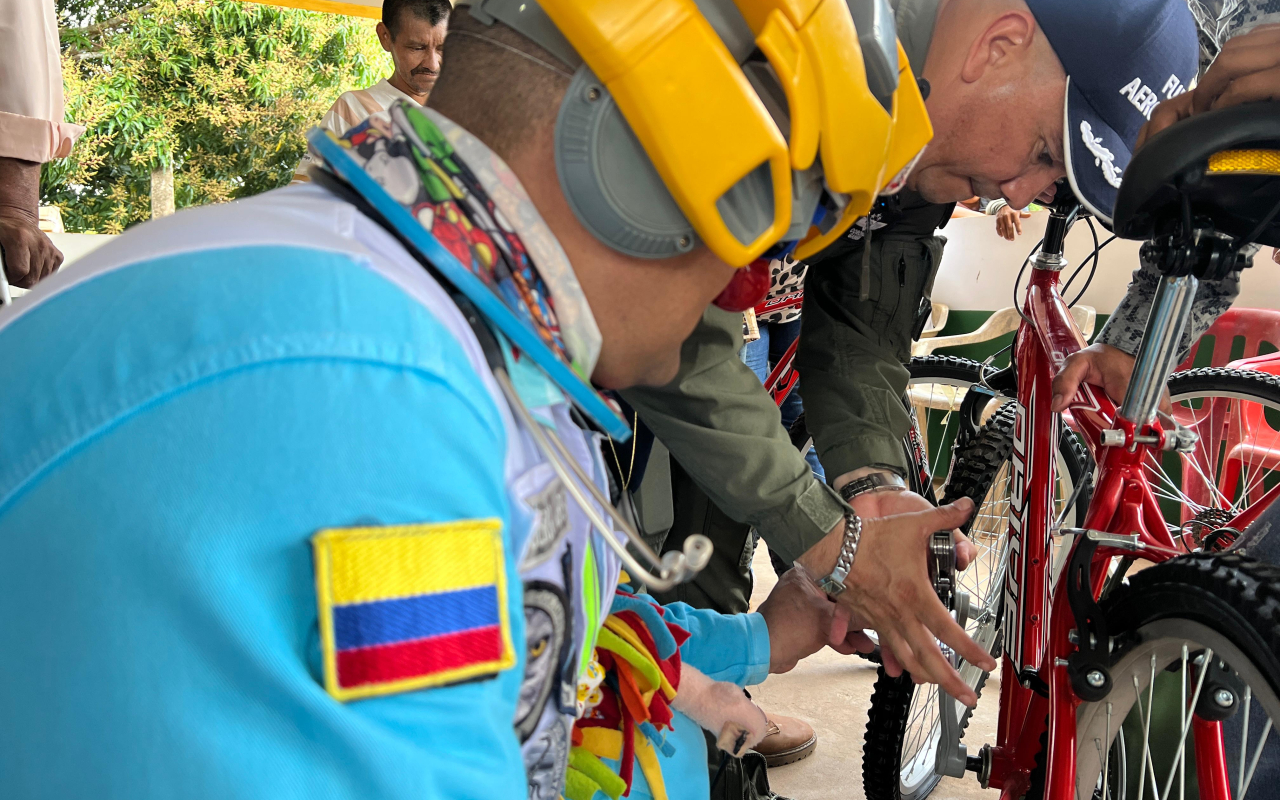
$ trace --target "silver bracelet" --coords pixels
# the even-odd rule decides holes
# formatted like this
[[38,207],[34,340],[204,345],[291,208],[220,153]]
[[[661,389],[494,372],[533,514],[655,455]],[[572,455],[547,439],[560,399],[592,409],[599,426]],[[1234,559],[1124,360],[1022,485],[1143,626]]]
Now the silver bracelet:
[[862,519],[856,514],[851,512],[845,515],[845,529],[840,551],[834,568],[831,573],[818,582],[819,587],[833,600],[846,590],[845,581],[852,567],[858,551],[862,530]]
[[883,491],[905,491],[907,487],[903,478],[894,473],[876,472],[853,480],[843,486],[839,491],[840,496],[846,503],[850,502],[853,498],[862,494]]

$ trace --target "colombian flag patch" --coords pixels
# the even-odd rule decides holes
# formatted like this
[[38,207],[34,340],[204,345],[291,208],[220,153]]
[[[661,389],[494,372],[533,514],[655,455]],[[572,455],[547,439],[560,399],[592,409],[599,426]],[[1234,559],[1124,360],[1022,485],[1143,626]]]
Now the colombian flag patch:
[[319,532],[313,538],[320,631],[323,651],[326,691],[340,701],[405,692],[485,676],[516,665],[507,610],[507,588],[500,520],[485,519],[432,524],[332,529]]

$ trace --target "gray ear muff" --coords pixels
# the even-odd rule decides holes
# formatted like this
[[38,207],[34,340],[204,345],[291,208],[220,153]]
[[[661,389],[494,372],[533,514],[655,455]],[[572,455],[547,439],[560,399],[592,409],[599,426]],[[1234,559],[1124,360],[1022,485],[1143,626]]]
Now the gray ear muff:
[[555,137],[556,165],[562,188],[576,216],[596,237],[618,251],[638,257],[665,258],[693,249],[699,239],[671,195],[606,88],[585,64],[577,70],[558,113]]
[[[555,139],[556,165],[563,190],[577,217],[595,236],[618,251],[638,257],[663,258],[690,251],[699,242],[695,231],[676,203],[611,96],[585,64],[575,74],[558,114]],[[759,237],[773,221],[773,190],[768,165],[763,163],[724,193],[715,203],[727,228],[744,245]]]
[[[694,249],[700,239],[678,206],[604,85],[579,58],[536,3],[519,0],[474,0],[470,14],[486,24],[501,20],[577,69],[558,114],[555,136],[556,167],[563,191],[577,218],[599,239],[620,252],[638,257],[664,258]],[[774,201],[771,175],[766,162],[744,177],[717,200],[716,206],[726,227],[743,245],[754,241],[773,223]],[[695,0],[740,64],[754,48],[752,34],[731,0]],[[816,163],[812,169],[792,175],[793,217],[790,232],[806,233],[821,192],[820,168]],[[769,88],[779,98],[766,104],[784,132],[788,129],[785,100],[770,70],[752,83],[775,84]]]
[[537,3],[526,0],[457,0],[456,7],[467,5],[473,18],[488,26],[500,21],[537,44],[567,65],[571,72],[583,62],[572,46],[564,37]]
[[892,113],[893,96],[898,84],[899,65],[895,19],[889,0],[846,0],[857,30],[864,61],[868,85],[872,93],[886,110]]

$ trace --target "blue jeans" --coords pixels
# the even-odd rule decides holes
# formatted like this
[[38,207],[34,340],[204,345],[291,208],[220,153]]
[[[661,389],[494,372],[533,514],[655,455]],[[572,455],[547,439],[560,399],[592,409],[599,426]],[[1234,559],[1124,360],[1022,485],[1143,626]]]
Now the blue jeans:
[[[767,380],[770,371],[783,357],[800,334],[801,320],[797,318],[787,323],[761,323],[759,327],[760,339],[744,344],[741,357],[763,383]],[[780,408],[783,427],[789,430],[803,411],[799,382],[795,387]],[[805,457],[817,479],[825,481],[825,474],[814,449],[810,448]]]

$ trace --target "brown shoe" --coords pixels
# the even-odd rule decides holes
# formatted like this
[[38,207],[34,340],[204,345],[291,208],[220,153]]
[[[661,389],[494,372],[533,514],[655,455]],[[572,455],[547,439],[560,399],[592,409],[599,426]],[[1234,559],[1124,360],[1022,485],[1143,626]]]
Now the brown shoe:
[[816,748],[817,736],[812,726],[800,719],[785,716],[769,714],[766,737],[753,749],[765,757],[767,767],[772,768],[794,763],[810,756]]

